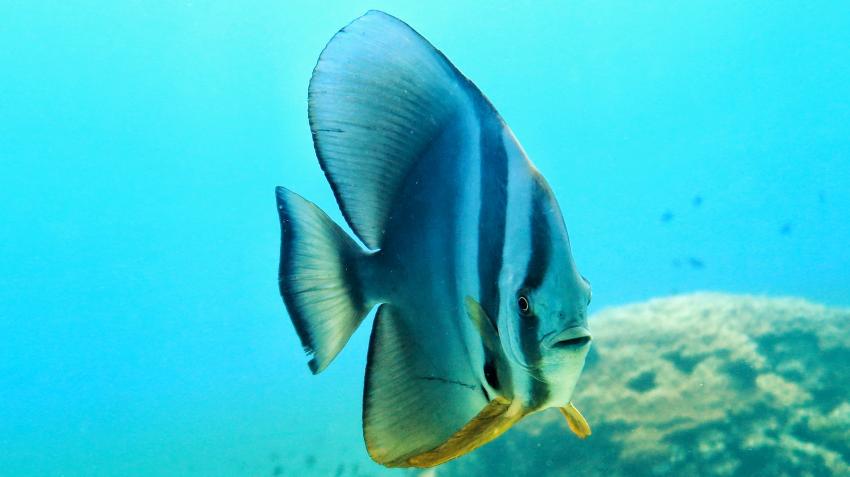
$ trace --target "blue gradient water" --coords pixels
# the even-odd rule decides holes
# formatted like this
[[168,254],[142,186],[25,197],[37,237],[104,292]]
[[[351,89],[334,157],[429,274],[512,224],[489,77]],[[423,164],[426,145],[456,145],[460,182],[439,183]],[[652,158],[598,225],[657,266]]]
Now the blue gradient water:
[[342,463],[345,475],[394,474],[369,462],[361,439],[360,404],[369,325],[362,327],[332,366],[319,377],[311,376],[278,294],[276,278],[279,235],[273,188],[282,184],[309,198],[343,223],[314,155],[306,113],[306,89],[317,56],[335,31],[370,8],[380,8],[407,21],[446,54],[493,101],[552,186],[562,206],[579,267],[594,285],[593,310],[680,291],[705,290],[800,296],[827,304],[850,306],[850,4],[842,2],[558,2],[325,2],[185,2],[18,2],[0,7],[0,475],[124,476],[129,475],[271,475],[278,465],[283,475],[332,475]]

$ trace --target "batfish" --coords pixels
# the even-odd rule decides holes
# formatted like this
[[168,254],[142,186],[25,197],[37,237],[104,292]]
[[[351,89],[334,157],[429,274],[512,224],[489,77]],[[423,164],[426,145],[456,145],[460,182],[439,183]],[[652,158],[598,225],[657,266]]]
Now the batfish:
[[380,11],[370,11],[339,31],[322,51],[309,84],[308,113],[316,154],[345,220],[361,243],[355,241],[314,204],[281,186],[275,190],[282,234],[278,287],[314,374],[326,369],[370,311],[377,307],[370,338],[363,401],[363,428],[367,450],[373,460],[388,467],[431,467],[465,454],[499,436],[524,416],[550,407],[561,408],[571,429],[582,438],[591,433],[588,424],[570,401],[592,340],[585,320],[592,289],[575,265],[564,220],[552,190],[489,100],[439,51],[403,21]]

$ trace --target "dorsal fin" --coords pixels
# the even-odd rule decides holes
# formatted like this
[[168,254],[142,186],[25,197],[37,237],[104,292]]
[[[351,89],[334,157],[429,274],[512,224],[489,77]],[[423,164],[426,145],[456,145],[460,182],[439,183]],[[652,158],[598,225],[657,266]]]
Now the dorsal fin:
[[358,237],[371,249],[380,248],[385,225],[395,196],[411,167],[452,118],[465,110],[471,111],[470,91],[477,91],[438,50],[401,20],[373,9],[336,33],[323,51],[315,68],[309,85],[309,116],[316,153],[345,218]]

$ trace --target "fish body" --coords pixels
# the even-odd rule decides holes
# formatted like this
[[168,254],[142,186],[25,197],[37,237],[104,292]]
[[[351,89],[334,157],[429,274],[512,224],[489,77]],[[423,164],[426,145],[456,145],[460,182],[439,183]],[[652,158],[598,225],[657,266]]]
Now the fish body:
[[550,407],[561,407],[572,429],[590,429],[569,402],[589,348],[586,314],[591,288],[575,267],[563,218],[554,194],[492,104],[445,57],[405,23],[383,12],[371,11],[338,32],[320,56],[309,87],[309,116],[317,156],[348,224],[366,247],[360,246],[313,204],[281,186],[276,191],[282,234],[279,282],[283,299],[315,374],[326,368],[372,308],[378,306],[370,340],[364,395],[364,437],[371,458],[387,466],[432,466],[464,454],[498,436],[526,414]]

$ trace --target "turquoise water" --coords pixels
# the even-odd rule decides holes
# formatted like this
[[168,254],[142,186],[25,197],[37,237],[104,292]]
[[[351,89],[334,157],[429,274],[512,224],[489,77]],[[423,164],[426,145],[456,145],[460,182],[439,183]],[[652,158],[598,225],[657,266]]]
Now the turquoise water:
[[0,7],[0,315],[0,475],[368,475],[395,474],[369,462],[361,438],[360,405],[369,326],[363,326],[327,372],[313,378],[276,290],[279,231],[273,188],[283,184],[317,203],[340,223],[344,223],[313,153],[306,113],[306,91],[312,68],[326,42],[341,27],[370,8],[380,8],[408,22],[448,56],[492,100],[555,191],[565,215],[577,264],[594,285],[592,311],[658,296],[698,290],[799,296],[828,305],[850,306],[850,48],[850,5],[839,2],[659,2],[639,6],[629,2],[437,2],[336,2],[316,6],[306,2],[190,2],[28,2]]

